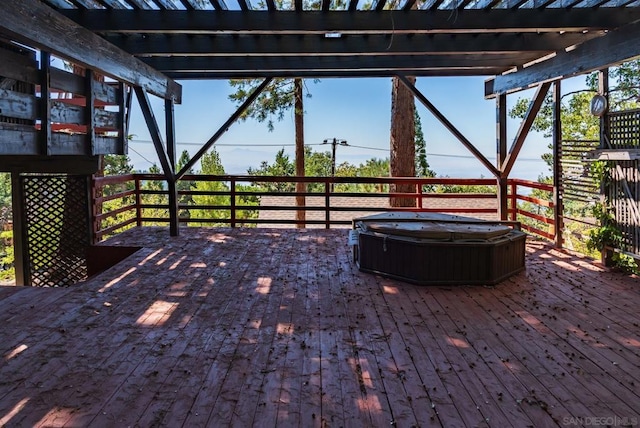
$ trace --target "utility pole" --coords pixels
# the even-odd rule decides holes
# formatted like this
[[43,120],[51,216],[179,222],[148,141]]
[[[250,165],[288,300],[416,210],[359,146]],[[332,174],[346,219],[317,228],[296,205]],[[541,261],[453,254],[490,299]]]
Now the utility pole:
[[[340,140],[335,137],[331,139],[327,139],[323,140],[323,144],[332,144],[331,169],[331,177],[333,178],[335,177],[336,161],[336,147],[338,144],[344,146],[348,146],[347,140]],[[331,186],[331,190],[333,193],[334,185],[332,182]]]

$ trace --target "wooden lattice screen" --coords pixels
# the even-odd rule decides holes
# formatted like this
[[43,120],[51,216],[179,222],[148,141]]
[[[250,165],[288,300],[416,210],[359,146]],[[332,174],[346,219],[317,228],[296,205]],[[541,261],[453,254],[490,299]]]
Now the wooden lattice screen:
[[19,174],[23,206],[23,231],[26,245],[25,270],[25,285],[55,287],[71,285],[87,278],[87,266],[86,255],[90,240],[90,232],[88,190],[88,177],[60,174],[53,175],[33,174]]
[[[611,168],[612,181],[606,190],[609,199],[615,211],[615,217],[622,233],[624,241],[622,250],[640,255],[640,231],[638,217],[638,213],[640,198],[640,175],[638,159],[627,161],[614,161],[615,168]],[[608,113],[609,144],[611,149],[640,149],[640,109]]]

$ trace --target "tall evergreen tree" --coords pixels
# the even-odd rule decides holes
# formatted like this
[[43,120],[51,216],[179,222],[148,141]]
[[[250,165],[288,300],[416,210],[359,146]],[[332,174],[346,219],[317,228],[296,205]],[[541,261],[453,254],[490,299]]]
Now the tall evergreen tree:
[[426,142],[424,138],[424,134],[422,128],[421,120],[417,110],[414,108],[415,138],[415,171],[417,177],[435,177],[435,172],[431,170],[427,159],[426,146]]
[[[296,156],[295,163],[295,175],[301,177],[305,175],[304,145],[304,97],[310,97],[310,93],[304,91],[304,83],[302,79],[274,79],[257,98],[251,106],[241,115],[241,119],[253,118],[261,122],[267,122],[267,127],[271,132],[274,128],[274,117],[279,121],[283,119],[286,112],[293,109],[294,115]],[[262,83],[262,79],[242,79],[238,80],[230,80],[230,84],[236,91],[228,97],[239,104],[245,101],[254,90]],[[305,210],[299,210],[296,216],[298,221],[305,221]],[[305,183],[296,183],[296,192],[304,192],[306,188]],[[296,197],[297,206],[305,206],[304,197]],[[303,223],[298,226],[303,227]]]

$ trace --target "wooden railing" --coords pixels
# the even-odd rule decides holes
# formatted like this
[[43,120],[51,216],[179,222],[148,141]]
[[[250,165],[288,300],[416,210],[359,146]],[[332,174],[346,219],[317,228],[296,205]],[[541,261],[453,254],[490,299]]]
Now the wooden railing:
[[[419,178],[307,177],[286,177],[226,175],[222,176],[190,175],[178,182],[180,223],[187,225],[245,227],[285,225],[312,227],[349,227],[352,218],[374,212],[391,211],[434,212],[450,213],[498,220],[496,181],[492,179]],[[119,176],[98,177],[94,179],[94,237],[98,241],[133,226],[169,224],[168,195],[164,176],[149,174],[130,174]],[[517,193],[521,189],[539,189],[552,192],[552,187],[543,184],[521,180],[510,180],[510,220],[523,219],[551,225],[550,232],[524,221],[523,229],[553,240],[553,214],[549,217],[537,209],[527,211],[525,205],[552,209],[550,202]],[[416,200],[415,207],[407,208],[390,207],[389,198],[412,198]],[[307,192],[294,192],[295,182],[304,182],[307,186]],[[306,201],[304,208],[295,205],[296,196],[304,196]],[[407,185],[412,191],[393,191],[397,185]],[[304,210],[305,220],[297,220],[295,213]],[[250,185],[259,182],[260,187]]]
[[[523,229],[530,233],[538,235],[548,239],[553,240],[556,232],[554,212],[555,208],[553,201],[553,186],[546,184],[532,181],[517,179],[512,179],[507,182],[510,189],[509,194],[509,209],[510,219],[514,221],[520,221]],[[532,190],[533,189],[540,190],[546,198],[538,198],[518,193],[521,188]]]

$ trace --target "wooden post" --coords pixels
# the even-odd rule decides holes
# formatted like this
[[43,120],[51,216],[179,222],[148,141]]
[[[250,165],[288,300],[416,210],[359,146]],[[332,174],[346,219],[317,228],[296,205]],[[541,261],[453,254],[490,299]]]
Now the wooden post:
[[[607,99],[607,105],[609,105],[609,72],[608,68],[606,68],[598,71],[598,93]],[[609,144],[609,133],[607,115],[608,112],[601,116],[599,122],[600,128],[599,132],[600,140],[599,148],[611,148]],[[605,247],[601,253],[601,261],[606,266],[611,266],[613,252],[611,248]],[[606,196],[610,190],[603,181],[600,184],[600,200],[602,203],[606,203]]]
[[28,254],[28,248],[25,227],[24,208],[24,204],[23,190],[20,182],[19,173],[11,172],[13,230],[14,261],[16,285],[30,285],[30,278],[28,274],[29,259]]
[[166,138],[166,148],[167,158],[170,170],[165,172],[168,185],[169,215],[170,236],[179,236],[179,198],[177,186],[177,179],[175,174],[176,164],[176,150],[175,127],[174,102],[171,98],[165,101],[165,116]]
[[51,147],[51,90],[50,85],[51,77],[50,54],[44,51],[41,51],[40,62],[40,110],[39,114],[41,122],[40,135],[40,153],[47,156],[50,155]]
[[330,215],[330,203],[331,187],[333,184],[333,176],[326,181],[325,182],[325,227],[326,229],[330,229],[331,222]]
[[236,180],[232,178],[230,182],[230,215],[231,227],[234,228],[236,227],[236,217],[237,219],[236,210]]
[[128,87],[121,82],[118,82],[117,87],[118,117],[118,147],[117,149],[119,154],[126,154],[128,151],[128,134],[127,136],[128,128],[128,111],[130,104],[131,97],[127,92]]
[[96,154],[95,141],[95,105],[94,74],[91,69],[85,69],[85,120],[87,127],[86,137],[87,141],[87,147],[89,147],[88,153],[92,156]]
[[172,177],[167,178],[168,192],[168,205],[169,217],[170,237],[179,236],[179,228],[178,205],[178,198],[176,180]]
[[[598,93],[603,96],[607,99],[607,106],[609,103],[609,76],[608,69],[603,69],[598,72]],[[608,122],[607,118],[608,114],[608,110],[607,113],[603,114],[600,118],[600,149],[610,148],[607,143],[609,136]]]
[[515,181],[512,181],[510,186],[511,190],[510,194],[511,206],[509,211],[511,212],[511,220],[513,221],[517,221],[517,185]]
[[142,206],[141,191],[141,187],[140,178],[137,176],[135,176],[134,181],[135,185],[136,217],[136,225],[141,228],[142,224],[142,211],[141,204]]
[[562,135],[561,112],[561,81],[555,81],[553,88],[553,127],[552,131],[553,145],[553,189],[554,217],[554,239],[556,248],[562,248],[563,244],[563,201],[561,192],[562,186],[562,174],[561,159]]
[[[304,97],[303,90],[303,80],[297,77],[294,81],[294,92],[295,96],[294,105],[295,141],[295,173],[297,177],[301,177],[305,176],[305,163],[304,140],[304,110],[303,101]],[[296,206],[300,208],[296,212],[297,228],[305,228],[306,214],[304,208],[306,205],[306,196],[298,193],[306,193],[307,189],[307,182],[297,181],[295,184],[296,198]],[[334,154],[333,158],[335,163],[335,144],[334,147]]]
[[[496,97],[496,130],[497,170],[502,171],[508,154],[507,149],[507,98],[506,94],[501,94]],[[498,207],[498,215],[500,220],[508,220],[508,172],[503,177],[502,173],[497,179]]]

